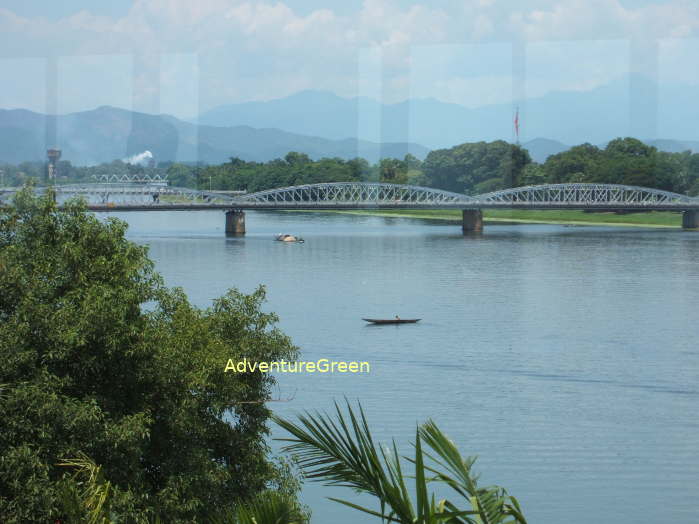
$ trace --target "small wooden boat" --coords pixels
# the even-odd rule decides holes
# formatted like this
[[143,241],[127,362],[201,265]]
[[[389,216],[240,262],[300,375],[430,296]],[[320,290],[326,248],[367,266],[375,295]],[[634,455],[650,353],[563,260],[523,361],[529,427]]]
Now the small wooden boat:
[[422,319],[402,319],[397,317],[392,319],[373,319],[363,318],[364,321],[375,324],[394,324],[415,323]]
[[275,240],[283,242],[292,243],[303,243],[305,242],[303,238],[292,235],[286,234],[280,234],[276,236]]

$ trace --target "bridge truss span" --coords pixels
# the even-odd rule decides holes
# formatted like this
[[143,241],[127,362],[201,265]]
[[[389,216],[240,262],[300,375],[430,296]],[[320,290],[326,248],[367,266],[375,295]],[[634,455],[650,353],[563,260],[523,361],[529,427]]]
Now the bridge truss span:
[[[226,194],[215,191],[205,191],[154,184],[115,183],[53,186],[60,202],[74,195],[83,196],[88,202],[88,208],[97,211],[224,210],[227,214],[227,232],[244,233],[244,210],[282,210],[296,209],[315,210],[354,209],[456,209],[463,211],[463,231],[481,231],[483,224],[482,209],[572,209],[598,211],[669,211],[682,212],[682,226],[686,229],[699,229],[699,198],[656,189],[623,185],[575,183],[517,187],[473,196],[425,187],[369,182],[332,182],[271,189],[249,194]],[[0,203],[14,191],[0,192]]]
[[235,200],[246,207],[273,208],[302,208],[306,209],[319,208],[436,208],[463,207],[476,202],[473,197],[437,189],[416,186],[381,183],[339,182],[296,186],[262,191],[239,197]]
[[89,178],[97,183],[138,183],[142,184],[157,183],[167,184],[168,180],[168,175],[152,174],[154,175],[146,174],[99,174],[97,175],[93,175]]
[[[82,196],[90,200],[97,200],[100,204],[119,203],[122,208],[126,205],[142,206],[150,203],[161,204],[169,202],[186,203],[194,205],[227,205],[234,206],[235,200],[233,196],[213,191],[196,190],[190,188],[176,187],[156,184],[122,183],[85,183],[83,184],[57,185],[52,187],[59,196]],[[48,188],[40,188],[40,191],[44,191]]]
[[561,209],[613,209],[636,210],[682,210],[699,208],[699,199],[662,190],[633,186],[606,184],[594,184],[574,183],[572,184],[554,184],[518,187],[484,194],[474,197],[481,208],[500,208]]

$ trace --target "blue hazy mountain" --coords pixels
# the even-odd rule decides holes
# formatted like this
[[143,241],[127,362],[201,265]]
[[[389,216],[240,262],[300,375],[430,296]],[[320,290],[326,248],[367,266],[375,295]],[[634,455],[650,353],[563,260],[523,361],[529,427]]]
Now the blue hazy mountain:
[[[429,98],[407,100],[396,104],[383,104],[366,97],[344,98],[325,91],[304,91],[281,99],[222,106],[200,115],[199,125],[165,115],[149,115],[106,106],[91,110],[56,117],[57,137],[57,146],[63,149],[63,157],[77,164],[92,164],[130,156],[146,150],[152,151],[158,160],[200,161],[219,164],[234,155],[247,160],[265,161],[284,156],[289,151],[304,152],[313,158],[328,157],[352,158],[359,155],[372,162],[384,157],[402,158],[407,152],[423,159],[430,149],[445,148],[462,143],[496,139],[513,140],[513,105],[505,104],[469,108]],[[635,74],[621,77],[610,83],[587,91],[558,91],[520,103],[521,141],[535,161],[542,162],[550,155],[566,150],[569,146],[586,142],[601,145],[619,136],[635,136],[665,151],[699,150],[699,103],[693,87],[658,85],[648,78]],[[0,110],[0,162],[16,163],[27,160],[43,160],[45,155],[47,116],[26,110]]]
[[528,150],[533,161],[540,163],[544,163],[549,156],[568,150],[571,147],[555,140],[543,138],[536,138],[522,144],[523,147]]
[[[284,98],[219,106],[200,115],[199,123],[210,125],[244,125],[275,128],[290,132],[336,139],[355,137],[375,142],[412,142],[422,144],[432,149],[450,147],[458,143],[498,139],[513,140],[514,105],[507,103],[470,108],[429,98],[413,99],[387,105],[365,97],[344,98],[326,91],[304,91]],[[520,104],[520,120],[523,142],[540,137],[566,144],[603,143],[620,136],[634,136],[648,140],[667,139],[683,141],[699,140],[699,100],[693,86],[658,86],[654,81],[639,74],[628,74],[620,77],[609,83],[587,91],[558,91],[526,100]]]
[[[266,161],[282,157],[290,151],[304,152],[312,158],[337,157],[347,159],[361,156],[372,162],[384,157],[402,158],[408,153],[423,159],[429,151],[426,147],[411,143],[379,143],[348,137],[338,140],[300,134],[280,130],[240,125],[225,127],[197,125],[166,115],[153,115],[105,106],[93,110],[56,116],[56,146],[63,150],[63,158],[77,165],[93,164],[120,159],[148,150],[152,152],[158,161],[172,160],[217,163],[223,162],[234,156],[251,161]],[[0,110],[0,162],[15,163],[45,159],[47,116],[22,109]]]

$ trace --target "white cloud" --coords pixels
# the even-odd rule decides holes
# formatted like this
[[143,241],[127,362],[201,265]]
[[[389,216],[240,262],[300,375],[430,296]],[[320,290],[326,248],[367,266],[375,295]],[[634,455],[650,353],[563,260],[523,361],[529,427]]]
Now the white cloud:
[[[411,90],[411,57],[415,48],[456,46],[480,42],[511,42],[519,39],[529,42],[588,41],[593,51],[598,41],[625,41],[642,38],[682,38],[699,36],[699,8],[688,0],[630,7],[619,0],[534,0],[515,4],[510,0],[469,0],[435,7],[426,2],[406,4],[397,0],[365,0],[357,12],[342,15],[328,7],[300,14],[281,1],[197,0],[136,0],[126,16],[115,20],[83,10],[57,22],[41,18],[29,19],[0,8],[0,54],[5,58],[40,57],[53,53],[60,55],[157,55],[163,53],[182,53],[198,57],[199,97],[203,109],[228,102],[284,96],[298,89],[320,88],[351,96],[367,90],[381,92],[388,102],[397,100]],[[582,88],[603,83],[619,74],[619,58],[590,53],[577,68],[590,74],[576,82],[571,74],[558,78],[555,71],[572,67],[569,57],[551,52],[547,74],[530,85],[535,92],[551,89]],[[468,95],[465,87],[478,85],[482,92],[493,86],[493,98],[506,97],[504,90],[494,85],[501,72],[483,71],[480,79],[464,79],[462,68],[452,64],[435,77],[433,96],[455,99]],[[360,52],[374,47],[381,57],[380,89],[361,88],[358,76]],[[16,89],[8,105],[30,105]],[[134,100],[138,100],[140,90],[154,89],[135,82]],[[62,105],[72,107],[81,101],[77,98]],[[672,73],[662,78],[672,81]]]

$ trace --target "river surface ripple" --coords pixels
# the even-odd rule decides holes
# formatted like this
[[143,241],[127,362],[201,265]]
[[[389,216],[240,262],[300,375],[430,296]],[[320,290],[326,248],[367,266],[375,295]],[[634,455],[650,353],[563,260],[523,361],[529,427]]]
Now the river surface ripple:
[[[530,522],[537,524],[644,523],[698,522],[699,466],[699,343],[699,233],[675,230],[537,225],[488,225],[481,236],[462,237],[458,225],[414,220],[316,213],[247,213],[247,237],[224,238],[221,212],[119,214],[130,223],[129,238],[150,247],[150,254],[169,286],[182,286],[195,304],[204,307],[231,286],[249,292],[262,283],[268,287],[268,309],[280,315],[280,326],[302,350],[302,358],[370,361],[370,374],[286,374],[279,376],[280,396],[295,395],[293,402],[270,404],[282,416],[308,409],[330,410],[333,399],[361,399],[378,440],[386,442],[393,436],[407,454],[417,423],[432,417],[466,455],[477,455],[483,482],[500,484],[518,497]],[[324,499],[331,495],[365,501],[345,489],[306,484],[302,498],[314,511],[313,524],[377,522]],[[417,325],[370,327],[360,318],[396,316],[423,318]],[[306,244],[283,245],[271,239],[278,232],[302,234]]]

